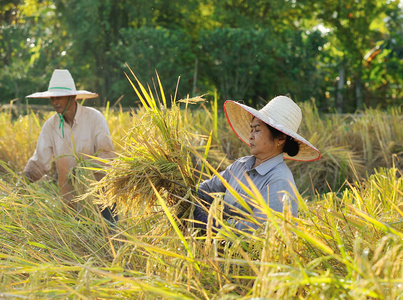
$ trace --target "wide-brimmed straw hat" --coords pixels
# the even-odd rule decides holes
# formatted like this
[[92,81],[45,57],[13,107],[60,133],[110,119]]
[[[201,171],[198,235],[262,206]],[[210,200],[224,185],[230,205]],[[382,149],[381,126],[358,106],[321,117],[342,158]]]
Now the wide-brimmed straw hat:
[[39,92],[26,96],[28,98],[47,98],[65,96],[76,96],[77,99],[85,99],[94,98],[98,96],[98,94],[94,93],[84,90],[76,90],[75,84],[73,79],[69,71],[65,69],[56,69],[53,73],[49,85],[48,90],[44,92]]
[[302,119],[302,113],[300,107],[291,99],[285,96],[278,96],[274,98],[259,111],[248,106],[228,99],[224,104],[224,108],[227,119],[232,129],[243,142],[249,145],[250,128],[250,124],[254,116],[272,127],[280,131],[298,141],[300,149],[296,156],[290,156],[285,153],[283,153],[284,158],[293,160],[304,161],[311,161],[318,160],[321,156],[320,152],[304,138],[297,133],[299,127]]

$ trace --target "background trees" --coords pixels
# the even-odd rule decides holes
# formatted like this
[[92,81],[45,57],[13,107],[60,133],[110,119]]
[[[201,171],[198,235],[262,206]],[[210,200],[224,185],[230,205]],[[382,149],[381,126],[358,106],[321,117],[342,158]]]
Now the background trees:
[[102,105],[107,101],[113,103],[124,95],[120,103],[126,106],[136,106],[136,100],[124,74],[127,63],[136,73],[142,82],[150,82],[157,70],[168,92],[173,93],[180,75],[179,97],[217,91],[221,101],[228,99],[242,100],[254,105],[264,102],[277,94],[287,94],[299,101],[314,99],[320,110],[346,112],[368,106],[402,104],[402,48],[402,11],[398,1],[372,0],[344,3],[334,0],[312,1],[289,1],[201,0],[180,1],[154,0],[149,1],[53,0],[33,0],[27,1],[11,0],[0,3],[0,83],[1,103],[7,103],[14,99],[24,102],[26,94],[45,89],[54,68],[69,68],[80,87],[97,91],[100,95],[95,104]]

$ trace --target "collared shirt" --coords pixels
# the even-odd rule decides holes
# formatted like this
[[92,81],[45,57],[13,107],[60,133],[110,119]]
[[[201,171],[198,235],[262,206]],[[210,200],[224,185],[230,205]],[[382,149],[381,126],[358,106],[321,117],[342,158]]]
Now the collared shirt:
[[[253,216],[260,222],[263,222],[266,216],[262,211],[251,204],[252,202],[247,194],[240,184],[242,184],[249,188],[247,177],[251,179],[253,183],[271,208],[276,211],[283,212],[283,198],[284,194],[288,194],[291,201],[291,211],[294,216],[298,216],[298,206],[294,190],[295,184],[293,176],[283,157],[282,153],[253,168],[255,156],[248,156],[240,158],[224,170],[220,174],[239,195],[243,195],[243,199],[248,203],[253,212]],[[235,207],[237,210],[246,211],[239,202],[224,185],[217,176],[213,176],[210,180],[205,181],[200,184],[199,189],[209,193],[225,193],[223,199],[227,205],[224,212],[231,216],[237,216],[236,211],[231,207]],[[256,225],[249,222],[238,222],[235,226],[239,229],[245,229],[250,227],[256,229]],[[210,198],[202,196],[199,191],[199,196],[208,201]]]
[[101,112],[91,107],[84,107],[77,103],[77,108],[72,127],[66,121],[64,124],[64,139],[60,125],[60,119],[58,114],[53,115],[44,123],[37,142],[36,149],[33,155],[29,160],[24,170],[24,174],[33,181],[39,180],[45,174],[49,171],[52,158],[55,160],[59,183],[61,189],[62,195],[66,196],[71,192],[71,188],[68,183],[68,174],[73,167],[76,166],[76,158],[89,159],[87,155],[96,156],[103,158],[114,158],[113,147],[107,122]]

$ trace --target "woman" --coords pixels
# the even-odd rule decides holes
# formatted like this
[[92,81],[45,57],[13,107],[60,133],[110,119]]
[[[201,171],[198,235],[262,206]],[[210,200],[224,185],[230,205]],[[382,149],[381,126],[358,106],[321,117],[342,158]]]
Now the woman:
[[[237,193],[242,196],[253,212],[253,217],[261,223],[265,220],[266,216],[262,211],[254,206],[239,182],[249,187],[247,177],[251,179],[271,209],[279,212],[283,212],[283,195],[288,194],[291,201],[291,211],[294,216],[298,216],[298,205],[296,201],[294,178],[283,158],[302,161],[313,161],[320,158],[320,152],[306,140],[297,133],[302,117],[301,109],[294,101],[285,96],[277,96],[259,111],[245,105],[229,100],[224,103],[224,108],[227,119],[232,129],[243,142],[249,145],[251,156],[242,157],[229,166],[220,174]],[[211,204],[213,198],[208,194],[215,193],[225,193],[223,199],[225,204],[224,216],[230,219],[247,211],[225,186],[218,177],[214,177],[200,184],[198,192],[199,197]],[[242,221],[237,221],[235,227],[241,230],[255,229],[259,226],[252,222]],[[207,215],[201,208],[196,207],[194,215],[195,219],[203,223],[207,223]],[[202,225],[197,227],[206,228]]]

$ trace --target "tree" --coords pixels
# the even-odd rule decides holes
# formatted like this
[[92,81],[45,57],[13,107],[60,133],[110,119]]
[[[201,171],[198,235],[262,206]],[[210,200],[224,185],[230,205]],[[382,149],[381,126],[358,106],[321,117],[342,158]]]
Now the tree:
[[[322,23],[330,29],[330,33],[329,37],[330,43],[328,47],[337,48],[337,51],[331,51],[334,55],[332,61],[338,64],[337,69],[344,73],[346,78],[346,83],[343,83],[339,86],[343,86],[351,84],[354,88],[355,105],[351,103],[344,103],[343,99],[340,99],[340,103],[337,103],[339,113],[344,109],[352,110],[357,109],[361,109],[363,105],[363,84],[362,80],[364,75],[364,56],[375,36],[379,36],[378,31],[379,28],[371,28],[372,24],[384,18],[388,7],[395,7],[398,5],[397,1],[377,0],[371,0],[342,2],[331,0],[325,0],[323,1],[318,1],[306,6],[305,8],[314,11],[314,14],[320,23]],[[344,95],[348,89],[343,89]],[[338,76],[341,78],[345,76]]]
[[[106,100],[113,102],[123,94],[128,95],[130,86],[125,77],[126,61],[133,68],[140,68],[140,80],[150,82],[156,69],[172,94],[178,76],[181,76],[180,96],[217,90],[223,98],[238,98],[256,105],[278,94],[289,94],[298,101],[315,98],[319,107],[327,111],[337,106],[339,111],[352,111],[365,105],[375,105],[380,102],[397,103],[402,93],[402,60],[398,54],[402,41],[402,20],[397,1],[383,0],[370,0],[343,2],[334,0],[310,1],[188,0],[169,1],[165,0],[119,0],[89,0],[85,1],[71,0],[8,0],[0,3],[0,90],[3,102],[16,98],[22,99],[26,94],[45,89],[54,68],[68,68],[77,80],[77,85],[101,94],[97,104],[104,104]],[[364,59],[366,53],[377,46],[383,45],[371,61]],[[126,96],[123,103],[132,104]]]
[[55,11],[50,2],[33,0],[28,2],[11,1],[2,9],[5,9],[1,19],[0,41],[1,45],[0,52],[2,59],[1,63],[0,84],[1,93],[4,99],[8,100],[15,99],[22,99],[28,94],[47,88],[47,84],[54,65],[61,64],[65,61],[62,50],[68,47],[64,41],[64,32],[55,16]]
[[68,37],[72,46],[67,54],[72,58],[72,64],[67,66],[76,77],[80,78],[80,83],[87,88],[98,92],[102,102],[111,98],[110,89],[113,79],[118,71],[111,58],[111,53],[113,45],[119,42],[119,32],[120,28],[127,27],[129,21],[126,1],[118,1],[120,2],[95,0],[81,1],[74,0],[68,1],[60,0],[55,2],[57,6],[57,10],[67,31]]
[[220,94],[223,99],[249,99],[253,97],[253,91],[250,90],[255,81],[260,70],[259,62],[262,58],[265,41],[269,34],[266,30],[259,31],[252,29],[243,29],[239,28],[235,29],[225,28],[208,31],[202,31],[200,43],[202,47],[201,51],[206,57],[203,67],[204,70],[208,70],[208,74],[211,79],[219,89]]
[[[156,77],[157,71],[163,83],[165,92],[169,95],[175,95],[178,79],[180,77],[180,83],[178,93],[178,97],[183,98],[191,94],[194,56],[191,50],[191,43],[190,38],[183,30],[170,30],[162,28],[158,29],[143,27],[139,29],[129,28],[121,31],[122,42],[115,48],[116,54],[116,64],[123,67],[127,70],[124,63],[127,63],[139,79],[143,84],[147,83],[152,87],[151,79]],[[116,79],[111,88],[113,93],[125,96],[123,103],[126,105],[131,106],[135,104],[133,91],[126,78]]]

